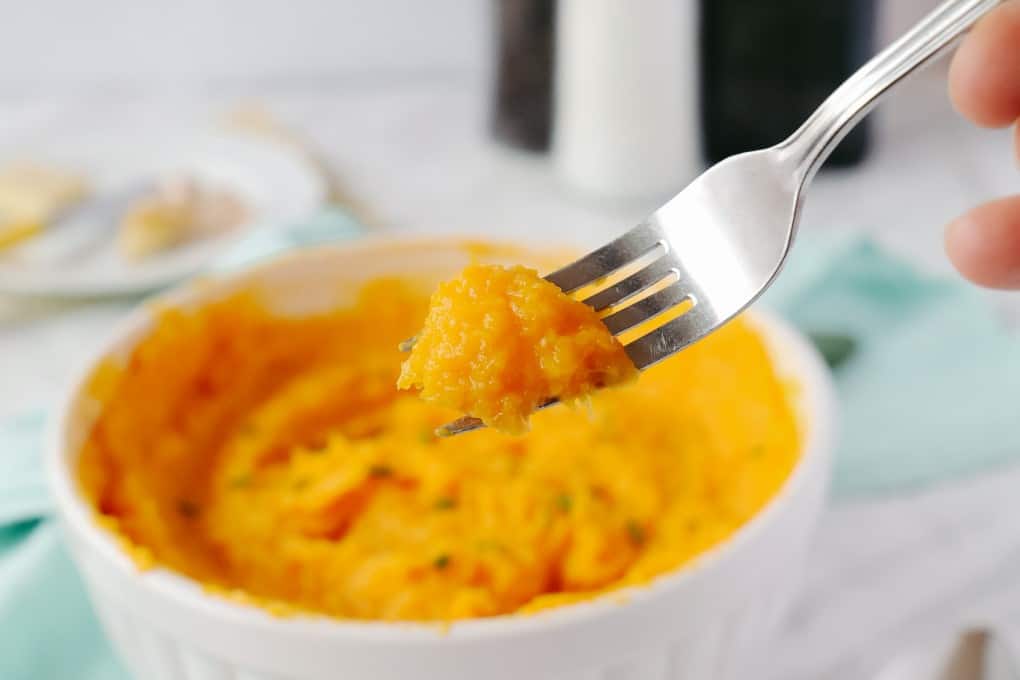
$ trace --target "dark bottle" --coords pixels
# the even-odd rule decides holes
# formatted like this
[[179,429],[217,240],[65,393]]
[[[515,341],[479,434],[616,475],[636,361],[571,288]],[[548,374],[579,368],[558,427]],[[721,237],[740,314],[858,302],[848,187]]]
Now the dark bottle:
[[552,106],[555,6],[554,0],[498,0],[495,4],[496,32],[496,79],[492,116],[493,133],[500,140],[510,145],[536,151],[546,150],[550,143],[552,120]]
[[[873,54],[875,0],[701,0],[702,34],[702,118],[705,153],[711,163],[734,154],[773,145],[791,134],[840,83]],[[826,166],[844,166],[858,164],[866,154],[870,138],[869,121],[862,122],[846,138],[828,160]]]

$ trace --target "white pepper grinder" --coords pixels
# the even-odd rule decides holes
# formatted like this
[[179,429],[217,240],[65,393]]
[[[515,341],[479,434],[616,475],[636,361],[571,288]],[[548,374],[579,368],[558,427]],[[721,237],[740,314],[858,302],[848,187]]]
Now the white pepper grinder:
[[552,155],[559,175],[571,186],[587,194],[609,199],[641,199],[676,193],[698,174],[702,166],[698,103],[698,0],[557,0],[556,43],[552,138]]

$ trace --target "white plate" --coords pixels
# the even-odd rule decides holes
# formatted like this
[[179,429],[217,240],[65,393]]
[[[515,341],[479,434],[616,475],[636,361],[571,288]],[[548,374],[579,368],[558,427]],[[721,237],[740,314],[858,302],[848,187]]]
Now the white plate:
[[53,253],[64,250],[69,239],[74,239],[73,226],[55,227],[0,256],[0,292],[20,294],[62,296],[94,296],[132,293],[157,289],[198,272],[240,236],[255,228],[280,228],[311,215],[326,202],[326,182],[296,154],[281,146],[242,136],[225,134],[186,137],[170,136],[143,144],[134,144],[116,149],[67,146],[26,156],[30,160],[52,163],[81,172],[87,177],[93,196],[121,192],[127,187],[169,176],[188,176],[236,194],[246,205],[250,214],[245,223],[219,237],[199,240],[133,263],[117,254],[114,241],[116,226],[111,224],[104,234],[72,257],[56,258]]

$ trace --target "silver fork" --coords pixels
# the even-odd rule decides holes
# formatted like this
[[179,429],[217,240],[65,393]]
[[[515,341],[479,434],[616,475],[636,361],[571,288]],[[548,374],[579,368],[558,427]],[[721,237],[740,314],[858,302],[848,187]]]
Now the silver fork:
[[[691,309],[626,345],[626,352],[639,370],[644,370],[716,330],[758,298],[780,272],[795,235],[805,188],[837,144],[879,101],[891,87],[936,58],[976,22],[1003,0],[948,0],[864,66],[833,92],[796,132],[776,146],[731,157],[710,168],[646,220],[618,238],[546,277],[568,294],[592,285],[639,260],[648,263],[630,275],[582,300],[600,312],[612,308],[603,321],[613,334],[621,333],[684,303]],[[440,428],[442,435],[458,434],[482,426],[479,420],[465,416]]]

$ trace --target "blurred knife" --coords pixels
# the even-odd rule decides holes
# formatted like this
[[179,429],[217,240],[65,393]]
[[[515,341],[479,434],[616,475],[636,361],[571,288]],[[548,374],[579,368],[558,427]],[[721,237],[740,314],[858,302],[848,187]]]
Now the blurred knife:
[[1013,651],[997,633],[987,628],[977,628],[967,630],[945,639],[932,641],[898,654],[875,676],[874,680],[1020,680]]

